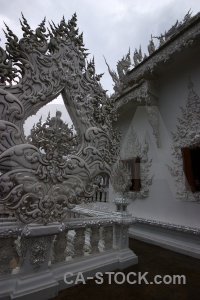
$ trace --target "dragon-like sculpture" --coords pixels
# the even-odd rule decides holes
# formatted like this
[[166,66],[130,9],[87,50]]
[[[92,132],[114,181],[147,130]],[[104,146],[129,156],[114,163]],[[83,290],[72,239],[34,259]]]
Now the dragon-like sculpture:
[[[117,118],[113,100],[106,95],[99,82],[101,75],[96,75],[94,60],[86,61],[87,55],[83,42],[83,34],[78,34],[76,13],[66,24],[64,17],[57,26],[52,22],[49,29],[45,28],[45,20],[33,31],[22,14],[21,24],[23,36],[20,40],[6,24],[5,34],[7,39],[6,50],[0,48],[0,176],[0,203],[14,212],[17,219],[24,223],[41,223],[46,224],[53,221],[61,221],[65,216],[66,208],[71,208],[83,201],[88,201],[94,192],[95,186],[91,183],[93,178],[99,174],[104,173],[110,175],[111,171],[111,166],[118,156],[119,134],[113,130],[113,123]],[[42,154],[37,144],[28,142],[24,135],[23,126],[26,119],[55,98],[62,93],[63,100],[73,122],[78,135],[80,144],[75,153],[62,152],[62,158],[51,150],[48,157]]]
[[123,58],[117,62],[117,72],[111,69],[106,60],[104,56],[104,59],[106,64],[108,68],[108,71],[114,83],[113,88],[116,94],[118,93],[118,95],[121,91],[124,85],[124,79],[131,65],[130,54],[130,48],[129,51],[127,54],[128,55],[123,56]]

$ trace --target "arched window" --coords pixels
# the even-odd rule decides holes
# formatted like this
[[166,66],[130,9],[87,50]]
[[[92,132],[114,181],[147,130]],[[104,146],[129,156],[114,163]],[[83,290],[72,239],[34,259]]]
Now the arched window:
[[200,190],[200,147],[191,148],[187,147],[183,147],[185,148],[181,148],[182,155],[183,159],[183,169],[185,174],[186,180],[186,187],[193,192],[199,192]]
[[123,160],[122,161],[123,163],[126,167],[130,171],[132,179],[131,178],[131,183],[132,183],[130,187],[130,191],[140,191],[141,187],[140,170],[140,157],[134,157],[133,159]]

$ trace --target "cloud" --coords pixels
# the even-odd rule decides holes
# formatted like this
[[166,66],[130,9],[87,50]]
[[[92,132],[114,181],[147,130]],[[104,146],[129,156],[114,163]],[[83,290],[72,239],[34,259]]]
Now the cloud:
[[[104,88],[112,92],[112,82],[103,58],[104,55],[112,69],[116,69],[117,61],[125,55],[130,47],[132,56],[135,49],[142,46],[142,51],[147,53],[147,46],[149,42],[151,34],[157,36],[169,29],[178,20],[182,20],[187,11],[191,8],[195,15],[200,9],[200,2],[195,0],[136,0],[103,0],[99,1],[89,0],[42,0],[36,0],[32,1],[22,0],[11,0],[7,2],[4,0],[0,0],[0,27],[6,28],[3,23],[4,20],[17,36],[22,36],[19,20],[22,12],[30,25],[34,30],[46,15],[47,22],[53,20],[57,25],[64,15],[67,22],[75,11],[78,17],[78,26],[81,32],[83,31],[85,45],[89,50],[91,57],[94,55],[96,66],[96,72],[105,74],[102,79],[102,84]],[[1,46],[4,46],[5,40],[3,32],[0,32]]]

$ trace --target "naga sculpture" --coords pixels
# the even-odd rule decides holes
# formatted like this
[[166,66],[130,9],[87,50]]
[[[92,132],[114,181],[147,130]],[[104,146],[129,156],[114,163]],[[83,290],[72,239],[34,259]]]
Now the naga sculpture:
[[[24,223],[41,223],[46,224],[50,222],[62,220],[65,216],[66,208],[72,208],[83,201],[88,201],[96,189],[91,180],[100,173],[111,175],[111,166],[118,156],[118,147],[120,134],[113,130],[112,124],[117,118],[113,100],[106,95],[99,82],[101,75],[96,75],[94,60],[87,62],[87,54],[83,42],[83,34],[78,34],[76,13],[67,24],[63,18],[58,26],[52,22],[47,32],[44,19],[34,32],[22,14],[21,24],[24,36],[20,39],[6,26],[5,34],[7,39],[6,50],[0,48],[0,142],[0,203],[13,212],[18,220]],[[68,148],[61,145],[61,140],[59,146],[60,152],[52,144],[46,145],[36,137],[36,144],[31,140],[27,141],[23,130],[23,126],[26,119],[55,98],[61,93],[65,104],[79,137],[79,146],[74,145],[73,152],[69,153]],[[61,134],[63,125],[58,114],[56,119],[48,119],[45,125],[40,124],[38,134],[43,134],[46,129],[50,135],[57,129],[57,135]],[[41,148],[45,151],[46,155],[42,153]],[[64,144],[68,143],[65,139]]]
[[108,68],[109,73],[114,83],[113,88],[116,94],[119,93],[120,93],[124,86],[123,80],[126,76],[127,72],[128,72],[131,65],[130,52],[130,48],[129,51],[122,59],[118,61],[117,66],[117,73],[113,70],[111,70],[104,56],[104,59],[106,64]]

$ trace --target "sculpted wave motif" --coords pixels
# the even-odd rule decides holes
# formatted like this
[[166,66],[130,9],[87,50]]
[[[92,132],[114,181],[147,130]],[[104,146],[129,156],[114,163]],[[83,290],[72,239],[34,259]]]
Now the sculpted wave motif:
[[181,151],[181,148],[187,147],[191,149],[194,148],[199,148],[200,144],[200,139],[199,132],[200,122],[199,118],[200,110],[200,98],[193,86],[193,82],[189,78],[188,89],[188,96],[187,101],[185,107],[180,107],[182,116],[178,119],[178,123],[176,132],[172,132],[173,147],[172,148],[173,161],[172,162],[173,166],[167,166],[172,176],[174,177],[176,189],[176,199],[184,201],[200,201],[200,191],[193,192],[187,187],[186,178],[184,171],[183,163],[183,159]]
[[121,150],[121,159],[125,160],[129,159],[133,159],[135,157],[139,157],[140,159],[140,169],[141,189],[138,191],[128,191],[126,194],[127,198],[132,199],[140,199],[147,198],[149,195],[149,187],[152,183],[154,177],[150,175],[150,170],[152,163],[152,159],[149,159],[148,154],[149,146],[147,142],[145,141],[144,145],[142,146],[135,131],[134,130],[131,126],[130,130],[124,149]]
[[[0,202],[15,213],[16,217],[22,222],[27,223],[35,222],[47,224],[49,222],[62,220],[65,216],[65,210],[90,199],[95,190],[95,185],[91,184],[93,178],[103,172],[109,175],[111,166],[119,154],[119,146],[120,133],[113,130],[113,122],[118,119],[113,100],[107,96],[100,83],[101,74],[96,76],[94,60],[86,61],[87,54],[83,42],[83,34],[78,34],[76,14],[67,23],[62,19],[59,25],[50,24],[50,29],[46,30],[44,19],[34,32],[22,14],[21,24],[23,32],[23,38],[19,39],[6,24],[5,34],[7,39],[6,51],[0,48],[0,116]],[[61,93],[66,107],[74,124],[77,135],[76,143],[72,143],[71,139],[66,139],[68,129],[62,126],[62,122],[48,119],[46,125],[41,124],[33,130],[34,135],[27,140],[24,135],[23,126],[26,119],[59,95]],[[48,143],[40,141],[39,137],[44,137],[44,131],[48,138]]]

